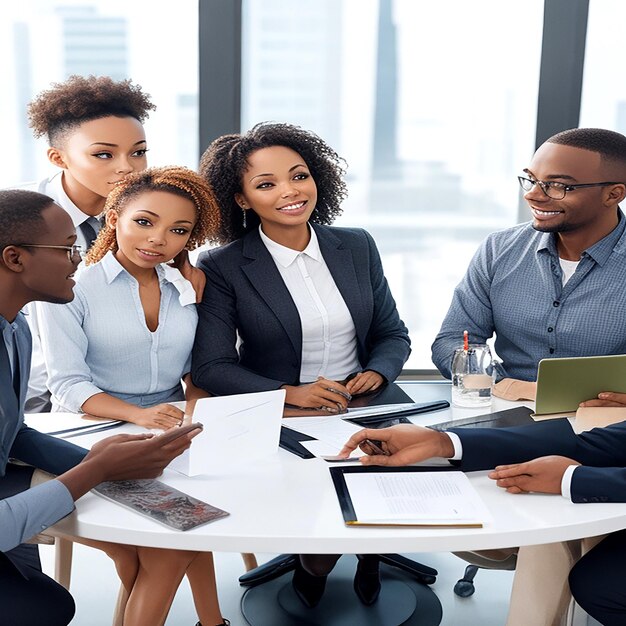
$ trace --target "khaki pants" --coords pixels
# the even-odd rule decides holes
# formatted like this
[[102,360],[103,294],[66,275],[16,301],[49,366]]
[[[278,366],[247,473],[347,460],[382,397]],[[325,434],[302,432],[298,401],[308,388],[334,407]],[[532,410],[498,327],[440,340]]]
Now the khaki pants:
[[561,626],[565,624],[572,598],[568,583],[569,572],[578,559],[605,537],[599,536],[580,540],[498,550],[491,550],[472,553],[455,553],[460,557],[474,564],[491,569],[513,569],[511,566],[517,554],[517,564],[511,594],[506,626]]

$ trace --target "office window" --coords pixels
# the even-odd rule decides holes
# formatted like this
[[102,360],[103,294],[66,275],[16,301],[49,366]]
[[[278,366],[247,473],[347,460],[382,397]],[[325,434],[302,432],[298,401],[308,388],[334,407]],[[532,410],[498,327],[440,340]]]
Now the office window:
[[146,124],[150,165],[180,164],[196,168],[198,149],[197,133],[198,119],[197,95],[198,53],[198,0],[178,0],[175,4],[151,2],[147,0],[24,0],[19,3],[3,3],[0,9],[0,87],[0,128],[4,149],[0,154],[0,187],[41,179],[54,170],[46,158],[46,139],[34,140],[26,119],[26,105],[34,95],[73,74],[90,75],[109,75],[117,80],[131,78],[149,93],[157,107]]
[[386,273],[401,314],[411,332],[413,352],[406,368],[431,369],[430,346],[448,307],[453,290],[480,241],[491,231],[513,225],[517,220],[519,197],[516,175],[530,161],[534,144],[542,30],[543,2],[539,0],[469,3],[459,0],[425,3],[408,0],[323,0],[286,3],[281,0],[243,0],[242,101],[242,129],[264,120],[292,122],[319,133],[348,161],[349,197],[337,225],[362,226],[372,233],[380,249]]
[[599,127],[614,130],[626,135],[626,84],[623,79],[623,61],[626,50],[623,31],[623,24],[626,19],[626,4],[619,0],[590,1],[588,20],[580,120],[580,127]]

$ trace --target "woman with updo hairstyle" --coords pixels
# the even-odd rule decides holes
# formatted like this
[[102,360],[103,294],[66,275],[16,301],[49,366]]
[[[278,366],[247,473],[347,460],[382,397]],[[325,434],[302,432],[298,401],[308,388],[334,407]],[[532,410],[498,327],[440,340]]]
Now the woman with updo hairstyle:
[[[316,134],[288,124],[260,123],[246,133],[221,136],[208,147],[201,160],[200,172],[216,193],[220,217],[219,241],[227,245],[202,253],[198,265],[206,274],[207,282],[199,309],[199,320],[192,360],[193,383],[215,395],[285,389],[287,406],[299,408],[313,408],[333,414],[343,412],[353,395],[374,391],[398,377],[410,352],[409,333],[398,315],[373,238],[363,229],[331,227],[346,196],[342,158]],[[305,605],[314,606],[321,599],[327,575],[339,556],[335,555],[301,556],[293,579],[296,592]],[[365,604],[374,603],[380,590],[376,557],[362,557],[359,562],[354,588]]]
[[[69,214],[77,233],[77,244],[87,250],[94,241],[101,226],[98,216],[102,213],[106,198],[115,184],[129,174],[146,168],[148,146],[143,124],[155,106],[141,87],[130,80],[115,81],[107,76],[84,76],[73,75],[63,82],[53,84],[34,98],[27,107],[29,123],[35,137],[46,137],[48,145],[47,158],[57,171],[38,183],[34,183],[26,188],[49,196]],[[49,411],[51,406],[39,336],[40,332],[34,306],[30,305],[28,319],[33,337],[33,351],[26,405],[27,412]],[[187,264],[178,263],[187,277],[192,278]]]
[[[214,196],[206,181],[193,171],[182,167],[160,167],[130,174],[118,183],[108,196],[104,209],[106,221],[87,257],[87,265],[77,272],[74,301],[63,305],[38,303],[44,355],[54,409],[128,421],[147,428],[163,430],[183,424],[184,412],[171,403],[185,399],[192,401],[206,394],[191,384],[190,358],[197,322],[196,302],[198,294],[178,270],[168,265],[179,253],[215,239],[219,224],[219,213]],[[205,626],[228,623],[221,618],[215,584],[212,554],[137,547],[136,562],[117,567],[129,597],[124,616],[124,626],[163,624],[182,576],[187,572],[199,617]]]

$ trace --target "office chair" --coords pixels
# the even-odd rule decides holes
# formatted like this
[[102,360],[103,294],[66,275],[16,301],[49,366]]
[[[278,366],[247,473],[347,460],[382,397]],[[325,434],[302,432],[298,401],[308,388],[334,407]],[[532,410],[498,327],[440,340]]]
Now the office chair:
[[[292,554],[282,554],[241,576],[239,582],[241,586],[252,587],[268,582],[284,574],[294,570],[299,556]],[[437,570],[397,554],[379,554],[378,557],[381,563],[397,568],[409,574],[422,584],[430,585],[434,583],[438,574]]]
[[455,594],[460,597],[468,597],[474,594],[475,590],[474,579],[479,569],[486,569],[510,571],[515,570],[517,561],[517,553],[512,553],[501,559],[490,558],[489,551],[485,553],[479,552],[465,552],[453,553],[458,557],[470,563],[466,567],[462,578],[458,580],[453,589]]

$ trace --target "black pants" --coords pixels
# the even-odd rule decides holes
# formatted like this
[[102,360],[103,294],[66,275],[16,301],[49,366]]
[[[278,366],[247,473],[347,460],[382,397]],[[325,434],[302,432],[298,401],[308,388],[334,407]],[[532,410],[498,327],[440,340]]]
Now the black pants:
[[573,596],[580,606],[590,615],[605,626],[624,626],[626,622],[626,529],[608,536],[579,560],[570,573],[569,582]]
[[[74,601],[69,592],[49,577],[42,573],[37,545],[23,544],[5,553],[0,552],[0,626],[66,626],[73,618],[75,611]],[[8,498],[29,488],[32,474],[34,468],[9,464],[6,468],[5,476],[0,480],[0,499]]]
[[[19,570],[6,554],[0,552],[0,626],[67,626],[73,618],[75,611],[75,605],[72,597],[67,590],[33,566],[25,562],[19,562]],[[11,558],[15,559],[15,552],[11,551]]]

